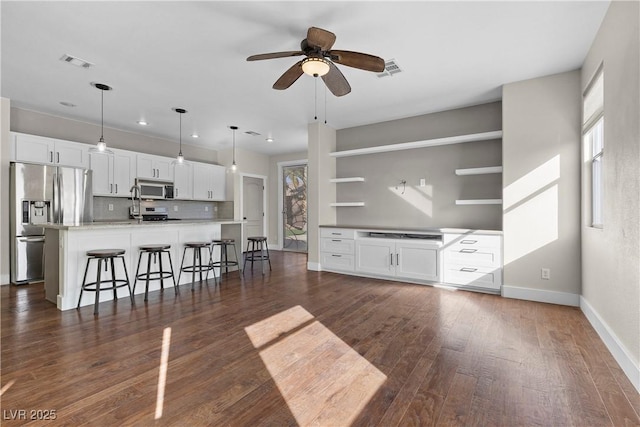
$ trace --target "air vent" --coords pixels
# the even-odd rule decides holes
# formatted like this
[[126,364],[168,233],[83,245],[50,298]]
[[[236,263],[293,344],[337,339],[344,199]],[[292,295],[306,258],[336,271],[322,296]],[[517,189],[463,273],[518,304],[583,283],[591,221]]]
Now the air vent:
[[258,136],[261,134],[254,131],[245,131],[245,135],[246,134],[253,136]]
[[65,54],[59,59],[62,61],[76,66],[82,68],[89,68],[94,66],[94,64],[82,59],[66,54]]
[[379,77],[379,78],[388,76],[392,76],[395,74],[402,72],[402,70],[399,66],[395,61],[395,59],[391,59],[386,61],[385,62],[385,69],[383,72],[375,74]]

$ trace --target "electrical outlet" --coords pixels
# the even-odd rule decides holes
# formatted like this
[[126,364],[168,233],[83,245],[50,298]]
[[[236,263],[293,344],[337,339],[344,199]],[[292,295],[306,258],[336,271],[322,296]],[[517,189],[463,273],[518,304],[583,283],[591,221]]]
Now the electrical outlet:
[[178,211],[178,206],[176,205],[173,206],[173,211],[176,212]]
[[421,178],[419,182],[420,187],[425,187],[426,185],[426,180],[425,178]]
[[216,205],[214,205],[214,212],[217,212],[218,210],[218,206]]
[[205,207],[205,212],[208,212],[209,210],[209,206],[205,206],[204,209]]
[[550,280],[550,269],[548,268],[541,268],[541,278],[544,280]]
[[109,203],[108,206],[108,211],[113,211],[114,209],[114,205],[111,203]]

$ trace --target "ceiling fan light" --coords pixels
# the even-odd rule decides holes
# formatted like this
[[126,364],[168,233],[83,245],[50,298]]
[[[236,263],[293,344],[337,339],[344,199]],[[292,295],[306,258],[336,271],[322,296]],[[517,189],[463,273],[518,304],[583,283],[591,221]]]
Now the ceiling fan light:
[[301,67],[304,73],[314,77],[323,76],[329,72],[330,68],[328,61],[322,58],[316,57],[308,57],[302,61]]

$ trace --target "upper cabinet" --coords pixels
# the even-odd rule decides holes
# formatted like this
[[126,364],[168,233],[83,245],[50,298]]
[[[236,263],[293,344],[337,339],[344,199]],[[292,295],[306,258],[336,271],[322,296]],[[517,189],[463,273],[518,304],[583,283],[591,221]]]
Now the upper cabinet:
[[135,153],[123,150],[112,149],[113,154],[93,153],[89,154],[90,167],[93,172],[92,177],[93,195],[98,196],[129,197],[131,185],[133,184],[135,177]]
[[192,164],[185,163],[181,164],[175,164],[173,168],[174,178],[174,199],[189,200],[193,199],[193,169]]
[[14,133],[12,160],[20,162],[27,162],[63,166],[82,167],[84,168],[89,167],[88,152],[89,145],[85,144],[66,141],[32,135],[18,133]]
[[197,200],[222,201],[226,200],[226,168],[223,166],[193,162],[193,198]]
[[171,163],[173,159],[165,157],[145,154],[137,154],[137,177],[139,178],[172,181],[173,179],[173,169]]

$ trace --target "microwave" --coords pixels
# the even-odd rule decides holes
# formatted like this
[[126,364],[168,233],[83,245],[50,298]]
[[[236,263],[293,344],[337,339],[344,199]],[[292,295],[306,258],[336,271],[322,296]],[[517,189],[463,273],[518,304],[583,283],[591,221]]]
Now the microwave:
[[138,184],[140,188],[140,195],[141,199],[174,199],[174,187],[172,183],[166,182],[138,181]]

